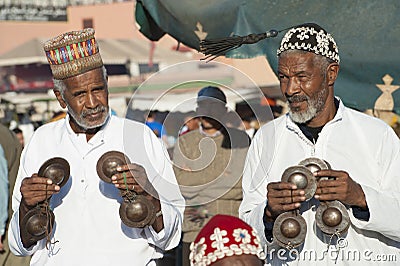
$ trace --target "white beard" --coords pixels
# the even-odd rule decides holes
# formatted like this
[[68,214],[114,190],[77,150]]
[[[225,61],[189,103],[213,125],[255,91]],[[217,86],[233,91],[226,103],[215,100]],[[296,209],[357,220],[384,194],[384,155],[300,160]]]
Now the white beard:
[[[101,126],[104,125],[107,119],[108,115],[108,108],[103,106],[98,107],[97,109],[101,109],[104,110],[104,114],[102,120],[97,123],[90,123],[85,120],[83,116],[75,113],[69,105],[67,105],[68,113],[79,126],[80,127],[85,130],[96,128]],[[99,111],[97,110],[90,110],[93,111]]]
[[308,122],[317,116],[322,110],[324,106],[326,97],[327,97],[328,93],[328,87],[324,87],[324,88],[314,95],[314,97],[305,96],[307,99],[308,108],[304,111],[300,111],[294,112],[290,109],[289,111],[289,115],[292,120],[296,123],[300,123],[300,124]]

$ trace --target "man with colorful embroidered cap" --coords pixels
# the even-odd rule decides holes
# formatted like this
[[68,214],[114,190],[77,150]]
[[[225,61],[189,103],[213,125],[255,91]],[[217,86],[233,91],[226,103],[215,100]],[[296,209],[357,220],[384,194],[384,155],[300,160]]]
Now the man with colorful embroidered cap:
[[[386,264],[397,263],[400,249],[400,230],[391,215],[400,212],[400,141],[391,128],[382,121],[345,107],[340,99],[334,96],[334,85],[339,73],[339,53],[334,38],[317,24],[309,23],[291,28],[285,35],[278,50],[278,74],[281,90],[288,102],[289,112],[262,127],[255,136],[248,153],[243,178],[243,200],[239,210],[241,218],[262,233],[261,242],[267,246],[267,262],[274,265],[288,264],[305,265],[322,263],[339,265],[358,264],[362,265],[375,263],[382,257],[397,256]],[[278,246],[273,234],[274,222],[281,213],[293,211],[297,209],[307,223],[307,230],[304,243],[291,252]],[[330,169],[317,171],[313,174],[317,180],[321,177],[326,177],[318,181],[315,197],[305,202],[305,191],[293,184],[281,181],[282,174],[288,167],[293,166],[309,157],[315,157],[330,163]],[[350,228],[346,232],[329,235],[322,232],[316,224],[316,210],[321,201],[333,201],[338,200],[345,205],[351,222]]]
[[[12,200],[14,212],[9,233],[10,249],[19,256],[32,255],[31,265],[155,265],[155,259],[162,257],[163,250],[171,249],[179,243],[184,202],[177,185],[173,170],[166,157],[162,146],[152,132],[144,124],[124,119],[111,115],[108,100],[107,76],[92,29],[64,33],[46,42],[44,47],[54,78],[54,93],[62,108],[67,108],[68,113],[65,119],[61,119],[38,128],[25,148],[22,158]],[[129,227],[120,221],[119,213],[122,199],[119,190],[131,190],[148,199],[155,208],[156,216],[142,228]],[[24,218],[26,213],[48,198],[49,205],[54,214],[54,225],[44,239],[38,240],[24,233]],[[47,159],[61,157],[68,161],[70,168],[68,181],[63,185],[54,184],[52,180],[38,175],[38,169]],[[101,156],[110,151],[123,152],[130,160],[130,164],[118,166],[109,183],[100,179],[96,167]]]
[[240,219],[236,217],[228,215],[216,215],[210,219],[208,223],[203,227],[190,247],[190,264],[196,266],[204,266],[208,265],[219,266],[226,265],[233,266],[231,265],[255,266],[264,264],[265,254],[260,242],[257,232],[249,225]]

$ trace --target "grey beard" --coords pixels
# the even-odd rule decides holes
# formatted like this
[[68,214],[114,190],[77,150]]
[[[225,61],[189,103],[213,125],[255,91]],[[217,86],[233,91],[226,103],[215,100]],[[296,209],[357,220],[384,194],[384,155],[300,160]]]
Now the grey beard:
[[322,110],[324,106],[324,99],[328,93],[328,87],[324,87],[321,91],[317,93],[316,97],[311,98],[307,96],[305,96],[307,99],[308,105],[308,109],[302,112],[294,112],[291,110],[289,110],[289,115],[292,120],[296,123],[300,123],[300,124],[309,122],[311,120],[317,116]]
[[84,117],[89,114],[92,113],[98,112],[99,110],[104,111],[108,111],[106,107],[104,106],[100,106],[94,109],[87,111],[86,111],[79,115],[76,114],[68,104],[67,106],[68,112],[70,116],[74,119],[75,123],[77,123],[79,127],[80,127],[84,130],[93,129],[101,126],[104,125],[107,119],[108,113],[105,117],[105,119],[97,124],[89,125],[84,121]]
[[311,105],[310,105],[308,109],[306,111],[300,112],[291,112],[293,111],[289,110],[289,115],[292,120],[296,123],[301,123],[299,124],[305,123],[309,121],[314,118],[317,114],[317,110],[315,106]]

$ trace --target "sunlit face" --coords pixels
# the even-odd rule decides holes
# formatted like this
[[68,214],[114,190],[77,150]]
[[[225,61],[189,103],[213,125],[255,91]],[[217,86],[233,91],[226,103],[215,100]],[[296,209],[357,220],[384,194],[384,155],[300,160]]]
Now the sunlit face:
[[108,91],[107,82],[100,67],[77,76],[69,78],[64,81],[66,88],[62,96],[60,93],[56,94],[58,100],[63,108],[67,107],[69,113],[71,117],[71,126],[73,130],[77,131],[93,129],[104,125],[108,116],[109,107],[108,106]]
[[199,118],[197,117],[188,117],[186,118],[185,119],[185,124],[190,131],[193,130],[197,129],[199,126]]
[[318,65],[315,65],[314,54],[309,52],[307,53],[290,53],[281,55],[279,59],[278,68],[278,75],[280,82],[280,87],[288,102],[290,110],[289,109],[289,114],[293,121],[297,123],[305,123],[310,121],[319,115],[322,111],[328,98],[329,92],[329,88],[325,73],[321,69]]

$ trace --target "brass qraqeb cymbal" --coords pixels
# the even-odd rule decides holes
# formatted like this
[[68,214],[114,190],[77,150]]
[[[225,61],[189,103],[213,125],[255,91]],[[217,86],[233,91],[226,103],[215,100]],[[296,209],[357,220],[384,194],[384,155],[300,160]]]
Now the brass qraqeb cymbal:
[[317,187],[316,180],[312,173],[307,167],[303,166],[294,166],[287,168],[282,175],[282,179],[280,179],[284,182],[288,182],[296,185],[298,189],[300,189],[304,190],[306,199],[307,200],[311,199],[314,195]]
[[311,158],[307,158],[301,161],[298,165],[301,165],[306,167],[313,173],[321,170],[325,170],[330,169],[330,165],[325,161],[321,159],[314,157],[309,157]]
[[350,220],[348,212],[345,206],[339,201],[335,200],[336,201],[325,202],[320,204],[316,211],[315,218],[316,223],[320,230],[328,235],[332,235],[337,233],[341,233],[346,232],[350,225]]
[[117,173],[117,167],[120,166],[125,165],[130,163],[129,159],[124,153],[117,151],[111,151],[104,153],[99,159],[96,168],[99,178],[105,182],[110,183],[112,182],[111,177],[115,174]]
[[298,246],[304,243],[307,231],[307,227],[305,219],[301,215],[289,212],[281,213],[277,218],[274,223],[273,230],[273,234],[274,238],[279,246],[290,249]]
[[[298,164],[306,167],[313,173],[314,173],[321,170],[327,170],[331,169],[331,168],[330,164],[326,161],[315,157],[311,157],[301,161],[301,162]],[[319,177],[315,179],[318,181],[321,180],[335,179],[334,178],[328,177]]]
[[61,187],[68,181],[70,174],[70,166],[68,162],[64,159],[60,157],[55,157],[50,159],[43,163],[38,172],[39,177],[44,177],[48,178],[52,180],[54,184],[56,184]]
[[142,228],[150,224],[154,223],[156,217],[156,213],[154,204],[149,200],[142,195],[136,195],[133,201],[124,200],[120,207],[119,214],[121,219],[124,224],[130,227],[138,228]]
[[51,232],[51,228],[53,227],[55,218],[54,214],[50,209],[47,213],[44,207],[37,206],[26,213],[21,222],[21,234],[26,237],[26,238],[35,242],[40,240],[46,237],[46,232]]

